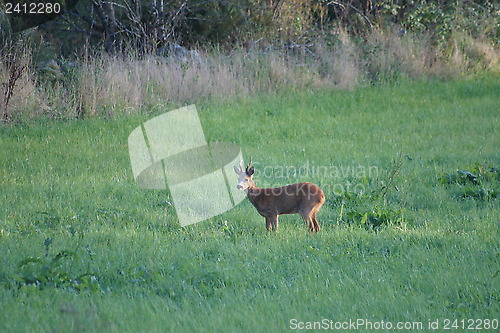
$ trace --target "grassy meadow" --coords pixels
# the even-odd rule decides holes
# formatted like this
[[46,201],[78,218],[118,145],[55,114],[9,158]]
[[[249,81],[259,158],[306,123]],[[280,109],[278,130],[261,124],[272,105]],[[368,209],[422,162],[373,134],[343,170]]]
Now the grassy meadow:
[[223,99],[205,98],[196,104],[208,142],[233,142],[240,146],[246,159],[251,156],[255,163],[255,182],[263,188],[307,180],[322,186],[328,199],[318,215],[322,231],[311,235],[298,215],[282,216],[278,233],[267,233],[264,220],[247,200],[228,212],[204,222],[180,228],[168,191],[141,190],[134,182],[128,154],[127,139],[131,131],[145,121],[175,108],[156,108],[150,112],[74,120],[38,120],[0,128],[0,332],[285,332],[295,328],[321,328],[317,325],[365,320],[349,331],[394,330],[399,321],[412,331],[427,331],[431,322],[441,330],[451,326],[492,329],[500,320],[499,230],[500,214],[498,194],[500,158],[499,114],[499,75],[493,75],[453,81],[401,79],[389,84],[360,86],[349,91],[331,90],[284,89],[280,92]]

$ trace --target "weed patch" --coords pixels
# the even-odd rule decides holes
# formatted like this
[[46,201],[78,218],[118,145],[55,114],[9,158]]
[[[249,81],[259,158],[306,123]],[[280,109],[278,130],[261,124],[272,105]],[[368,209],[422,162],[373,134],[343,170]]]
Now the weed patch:
[[[70,289],[79,292],[102,292],[96,274],[92,272],[76,272],[73,268],[74,261],[78,259],[79,252],[78,247],[74,250],[62,250],[55,254],[50,254],[50,248],[52,244],[52,238],[46,238],[44,242],[45,250],[45,256],[28,256],[21,261],[18,266],[18,271],[13,278],[17,287],[23,290],[28,290],[32,287],[42,290],[42,289],[57,288]],[[87,254],[91,256],[90,250],[87,246]]]
[[389,192],[398,188],[395,183],[403,165],[403,156],[400,152],[387,173],[386,179],[379,181],[379,186],[373,185],[378,182],[365,177],[357,181],[364,185],[365,190],[356,192],[351,190],[344,191],[335,196],[334,203],[339,206],[340,212],[336,221],[356,224],[370,230],[377,230],[383,226],[392,225],[401,225],[404,221],[404,213],[405,209],[401,207],[397,208],[393,208],[389,207],[390,203],[388,197]]
[[500,168],[492,163],[481,163],[475,162],[469,169],[458,171],[455,173],[445,173],[438,178],[439,182],[445,185],[454,192],[454,196],[460,198],[469,198],[482,201],[488,201],[497,199],[500,195]]

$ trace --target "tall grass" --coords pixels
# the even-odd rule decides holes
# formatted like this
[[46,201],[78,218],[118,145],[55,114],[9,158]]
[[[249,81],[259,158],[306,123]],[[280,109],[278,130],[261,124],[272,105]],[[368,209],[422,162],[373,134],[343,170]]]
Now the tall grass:
[[[70,118],[112,114],[116,112],[139,112],[167,104],[178,104],[195,102],[204,98],[223,98],[286,90],[308,90],[320,88],[350,89],[363,84],[392,81],[401,77],[454,77],[486,70],[498,72],[500,51],[484,39],[456,34],[447,45],[434,45],[430,36],[405,34],[401,35],[392,30],[374,31],[363,40],[349,36],[345,31],[339,30],[316,43],[292,47],[240,48],[227,53],[216,50],[200,51],[200,58],[193,60],[182,60],[150,54],[137,56],[132,53],[115,55],[97,53],[82,55],[76,62],[60,61],[35,67],[29,50],[20,51],[13,61],[29,64],[29,68],[18,82],[8,107],[9,118],[13,120],[31,118],[43,115],[60,118]],[[4,83],[9,80],[10,64],[4,59],[0,65],[0,80]]]

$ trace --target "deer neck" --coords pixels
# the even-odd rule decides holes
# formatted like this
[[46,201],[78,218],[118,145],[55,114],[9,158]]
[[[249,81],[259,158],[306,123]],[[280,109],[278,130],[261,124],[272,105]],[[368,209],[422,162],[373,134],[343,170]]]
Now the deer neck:
[[255,206],[256,203],[259,196],[260,196],[261,192],[262,189],[258,187],[253,183],[252,185],[248,187],[245,191],[250,202]]

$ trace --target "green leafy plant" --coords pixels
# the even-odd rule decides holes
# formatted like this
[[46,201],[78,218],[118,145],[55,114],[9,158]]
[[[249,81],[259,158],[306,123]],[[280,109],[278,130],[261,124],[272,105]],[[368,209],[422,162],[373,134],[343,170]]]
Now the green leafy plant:
[[488,201],[496,199],[500,196],[500,169],[493,164],[483,164],[476,162],[467,170],[462,170],[455,173],[443,173],[438,179],[440,183],[448,186],[455,191],[457,197],[462,198],[470,198],[483,201]]
[[82,274],[75,274],[73,268],[74,261],[77,256],[77,251],[63,250],[54,255],[49,255],[52,238],[48,238],[44,240],[45,252],[45,257],[28,256],[20,262],[18,266],[20,271],[14,278],[19,287],[34,286],[40,289],[51,288],[61,288],[68,287],[79,292],[85,291],[94,292],[102,291],[98,282],[97,276],[89,271]]
[[448,37],[452,29],[451,27],[452,15],[440,6],[433,3],[430,3],[426,5],[417,7],[407,15],[405,24],[407,28],[417,33],[432,32],[438,38],[444,40]]
[[368,229],[376,229],[384,225],[393,223],[398,224],[402,223],[404,220],[404,210],[400,209],[396,210],[385,207],[380,207],[376,205],[368,211],[364,211],[352,210],[347,213],[344,219],[349,222],[358,224]]
[[[404,222],[404,208],[399,208],[395,209],[388,207],[388,198],[389,191],[393,188],[398,188],[395,184],[396,179],[401,170],[403,162],[403,155],[400,153],[387,173],[387,179],[381,182],[380,186],[374,188],[370,191],[361,192],[345,191],[335,197],[335,203],[340,206],[340,212],[337,221],[340,222],[353,223],[365,227],[366,229],[375,230],[385,225],[392,224],[400,224]],[[371,183],[369,179],[362,179],[363,184],[367,186]],[[347,212],[344,212],[345,207],[349,207]]]

